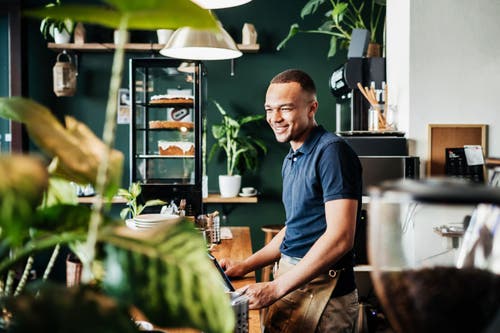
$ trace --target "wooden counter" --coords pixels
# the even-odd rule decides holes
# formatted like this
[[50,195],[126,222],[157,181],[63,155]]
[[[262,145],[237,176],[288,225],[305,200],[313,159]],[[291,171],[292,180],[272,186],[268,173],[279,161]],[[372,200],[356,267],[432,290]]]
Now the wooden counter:
[[[230,227],[231,231],[233,235],[233,239],[227,240],[222,240],[221,244],[216,245],[211,252],[217,259],[226,258],[230,258],[236,260],[242,260],[252,254],[252,247],[249,227]],[[260,318],[260,310],[249,310],[249,333],[261,333]],[[236,289],[255,282],[256,282],[255,273],[254,272],[247,274],[244,278],[231,281]],[[175,329],[167,328],[165,332],[172,333],[199,333],[199,330],[189,329]]]

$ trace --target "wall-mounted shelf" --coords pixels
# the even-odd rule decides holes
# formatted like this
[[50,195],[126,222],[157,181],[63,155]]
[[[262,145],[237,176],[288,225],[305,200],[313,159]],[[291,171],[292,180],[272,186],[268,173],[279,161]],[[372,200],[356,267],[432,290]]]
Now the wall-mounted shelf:
[[[95,196],[89,196],[85,197],[78,197],[78,202],[81,204],[93,204],[97,201],[97,197]],[[118,196],[114,196],[111,201],[111,203],[116,204],[126,204],[127,202],[127,200],[122,197]]]
[[[237,197],[225,198],[221,197],[219,193],[215,194],[209,194],[207,198],[203,198],[203,203],[257,203],[258,201],[257,196],[249,197]],[[79,203],[92,204],[98,199],[94,196],[90,196],[88,197],[79,197],[78,200]],[[122,197],[114,196],[111,202],[114,203],[125,204],[126,200]]]
[[[71,50],[83,52],[108,52],[116,50],[116,44],[112,43],[86,43],[82,44],[70,43],[64,43],[60,44],[52,43],[48,43],[48,48],[55,51]],[[127,43],[124,47],[126,51],[137,52],[160,51],[164,46],[164,44],[150,43]],[[254,53],[258,52],[260,48],[259,44],[243,45],[245,44],[237,44],[238,48],[244,53]]]
[[255,203],[259,202],[257,196],[249,197],[233,197],[227,198],[229,197],[222,197],[219,193],[209,194],[207,198],[203,198],[203,203]]

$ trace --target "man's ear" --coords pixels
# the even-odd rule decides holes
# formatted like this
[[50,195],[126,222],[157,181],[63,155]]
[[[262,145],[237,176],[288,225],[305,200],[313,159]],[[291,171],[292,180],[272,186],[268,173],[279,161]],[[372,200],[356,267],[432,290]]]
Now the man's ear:
[[314,116],[318,109],[318,102],[315,100],[311,102],[309,106],[310,109],[309,110],[310,115]]

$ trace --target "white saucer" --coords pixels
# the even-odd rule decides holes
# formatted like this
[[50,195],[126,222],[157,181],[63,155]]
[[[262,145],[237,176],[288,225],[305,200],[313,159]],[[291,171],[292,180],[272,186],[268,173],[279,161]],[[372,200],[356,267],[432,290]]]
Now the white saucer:
[[140,214],[142,215],[137,215],[134,219],[135,222],[144,223],[155,223],[164,222],[169,220],[176,219],[180,216],[176,215],[172,215],[154,214]]
[[246,194],[248,193],[239,193],[239,196],[244,197],[251,197],[257,195],[257,191],[255,191],[251,193]]

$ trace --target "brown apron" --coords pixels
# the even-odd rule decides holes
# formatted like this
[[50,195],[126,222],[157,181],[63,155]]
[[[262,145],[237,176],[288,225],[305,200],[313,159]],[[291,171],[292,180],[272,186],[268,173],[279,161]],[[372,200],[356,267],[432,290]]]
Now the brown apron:
[[[298,289],[288,294],[270,306],[267,310],[264,323],[264,333],[294,333],[315,332],[321,316],[336,286],[340,271],[331,271],[328,273],[322,274],[310,282]],[[280,259],[277,275],[278,276],[287,272],[295,266],[283,259]]]

